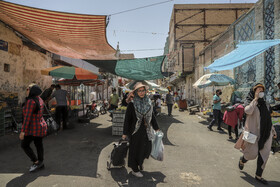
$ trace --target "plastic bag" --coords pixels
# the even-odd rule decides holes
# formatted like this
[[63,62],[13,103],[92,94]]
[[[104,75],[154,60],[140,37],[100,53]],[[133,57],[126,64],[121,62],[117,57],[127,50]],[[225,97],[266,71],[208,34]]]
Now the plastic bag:
[[162,161],[163,161],[163,156],[164,146],[162,140],[162,139],[164,135],[164,133],[160,131],[156,132],[154,132],[155,137],[152,141],[152,146],[151,157],[157,160]]

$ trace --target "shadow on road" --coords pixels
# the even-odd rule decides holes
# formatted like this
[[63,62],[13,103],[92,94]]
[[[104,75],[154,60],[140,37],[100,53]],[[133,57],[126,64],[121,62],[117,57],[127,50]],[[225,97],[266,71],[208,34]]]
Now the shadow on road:
[[158,183],[164,183],[164,180],[166,176],[160,172],[146,172],[144,171],[142,172],[144,176],[143,178],[138,178],[132,175],[130,171],[130,173],[128,173],[126,168],[115,168],[117,169],[113,169],[109,170],[111,171],[112,178],[116,181],[117,185],[122,187],[127,186],[139,186],[152,187],[156,187]]
[[[97,172],[98,161],[101,151],[107,146],[113,142],[117,142],[120,138],[120,136],[112,136],[112,127],[109,125],[103,125],[100,123],[76,123],[75,128],[61,131],[56,135],[52,135],[45,137],[43,141],[45,153],[44,158],[45,167],[46,168],[34,173],[29,173],[28,170],[32,163],[20,147],[20,142],[18,139],[18,135],[2,137],[0,138],[5,138],[4,143],[0,142],[1,151],[0,158],[0,173],[4,174],[23,173],[21,176],[13,178],[8,182],[7,186],[27,186],[41,176],[57,175],[76,176],[83,176],[97,178],[99,174]],[[128,183],[128,185],[141,184],[145,186],[156,186],[157,183],[162,182],[165,177],[161,172],[151,172],[153,173],[144,172],[144,178],[139,180],[130,174],[129,175],[124,167],[123,170],[112,170],[112,175],[115,181],[118,181],[122,184]],[[173,145],[169,140],[167,136],[167,132],[172,123],[182,123],[182,122],[164,114],[157,117],[160,128],[165,134],[163,141],[165,145]],[[35,152],[36,150],[32,142],[31,146]]]
[[28,184],[33,182],[34,181],[39,177],[46,177],[50,175],[48,174],[46,175],[39,172],[39,171],[36,173],[32,173],[26,172],[22,175],[13,179],[9,182],[7,183],[6,187],[24,186],[28,186]]
[[168,138],[167,133],[170,126],[174,123],[178,123],[182,124],[184,123],[174,118],[174,116],[169,116],[164,113],[161,114],[161,115],[156,118],[158,123],[159,127],[164,134],[163,140],[163,144],[166,145],[170,145],[174,146],[176,145],[172,144]]
[[[257,181],[256,180],[255,178],[250,175],[246,172],[242,171],[241,173],[242,173],[246,176],[241,177],[242,179],[246,181],[252,185],[256,187],[267,186],[267,185],[264,185]],[[270,186],[278,187],[280,186],[280,182],[274,181],[268,181],[268,185]]]
[[[28,170],[32,163],[31,162],[20,147],[20,142],[16,140],[12,146],[1,150],[0,159],[1,166],[0,169],[0,173],[22,173],[24,174],[11,180],[8,184],[8,186],[26,186],[40,176],[59,175],[84,176],[97,178],[97,168],[99,156],[102,150],[111,143],[119,140],[120,136],[112,136],[111,126],[104,128],[98,128],[103,124],[95,123],[91,123],[85,124],[77,123],[76,128],[59,132],[58,135],[51,135],[44,138],[44,148],[45,152],[44,159],[45,167],[46,168],[34,173],[29,173]],[[14,137],[10,137],[14,142],[14,138],[18,139],[18,135]],[[36,150],[32,143],[31,146],[35,152]],[[22,185],[15,185],[20,184]]]

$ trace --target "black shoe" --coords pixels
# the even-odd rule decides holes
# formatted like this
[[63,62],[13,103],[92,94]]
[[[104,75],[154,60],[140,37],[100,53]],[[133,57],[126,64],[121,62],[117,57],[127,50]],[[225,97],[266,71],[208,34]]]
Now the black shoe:
[[240,170],[243,170],[244,166],[244,163],[242,161],[242,157],[240,157],[239,162],[239,164],[238,165]]
[[213,130],[211,126],[207,126],[207,127],[210,131],[214,131]]
[[44,166],[43,162],[40,162],[36,164],[35,163],[30,167],[29,172],[33,172],[41,168],[44,168]]
[[232,140],[234,138],[231,136],[229,136],[229,140]]
[[256,176],[255,175],[255,179],[259,182],[265,185],[269,184],[268,183],[264,178],[259,178]]
[[224,130],[221,128],[217,128],[217,130],[222,131]]

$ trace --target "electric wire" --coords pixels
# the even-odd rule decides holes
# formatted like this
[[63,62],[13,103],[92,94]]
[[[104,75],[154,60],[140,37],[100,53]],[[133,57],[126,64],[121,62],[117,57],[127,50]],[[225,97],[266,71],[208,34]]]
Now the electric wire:
[[154,49],[141,49],[127,50],[120,50],[121,52],[125,52],[138,51],[150,51],[161,50],[165,50],[162,48],[156,48]]
[[107,16],[111,16],[120,14],[133,11],[149,7],[155,6],[161,4],[167,3],[175,0],[169,0],[161,2],[148,5],[136,8],[123,11],[114,13]]

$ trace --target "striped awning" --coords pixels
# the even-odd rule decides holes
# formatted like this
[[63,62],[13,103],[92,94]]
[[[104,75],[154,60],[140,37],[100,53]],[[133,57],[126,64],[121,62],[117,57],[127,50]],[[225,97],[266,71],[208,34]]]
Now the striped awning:
[[0,20],[7,24],[39,46],[48,51],[64,56],[77,59],[97,59],[101,60],[112,59],[116,59],[115,54],[116,52],[114,48],[108,44],[106,36],[106,16],[87,15],[81,14],[66,13],[46,10],[29,7],[15,4],[3,1],[0,1]]

